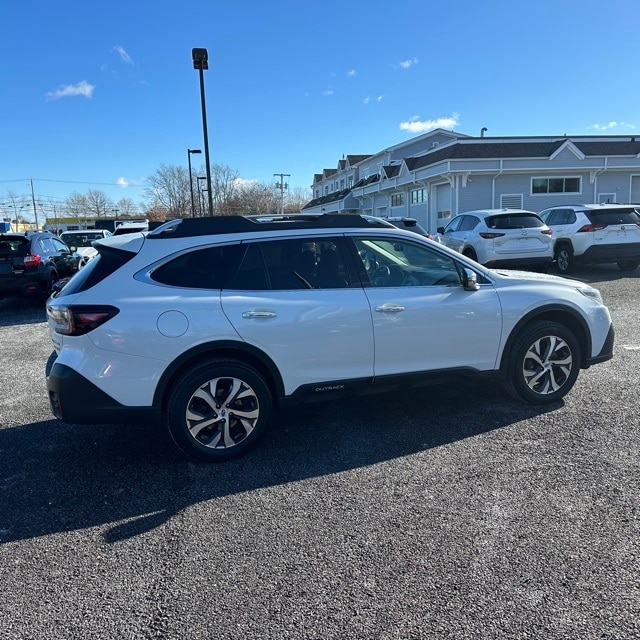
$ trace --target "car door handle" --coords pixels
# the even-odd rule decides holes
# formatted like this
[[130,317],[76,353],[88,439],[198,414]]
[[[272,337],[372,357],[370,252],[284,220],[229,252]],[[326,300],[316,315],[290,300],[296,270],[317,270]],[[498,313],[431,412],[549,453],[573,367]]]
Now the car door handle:
[[277,312],[264,309],[255,309],[250,311],[246,311],[242,313],[242,317],[246,319],[261,318],[273,318],[277,317]]
[[405,306],[390,303],[386,303],[382,305],[375,307],[375,312],[390,313],[394,313],[401,312],[405,310]]

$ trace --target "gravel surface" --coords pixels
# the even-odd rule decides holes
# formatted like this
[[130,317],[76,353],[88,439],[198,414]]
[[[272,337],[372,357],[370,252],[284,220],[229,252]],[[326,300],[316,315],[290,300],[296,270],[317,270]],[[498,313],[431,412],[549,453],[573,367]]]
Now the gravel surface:
[[574,389],[563,402],[543,408],[520,405],[487,382],[456,382],[409,393],[306,406],[283,412],[259,447],[242,459],[222,465],[194,464],[181,455],[161,429],[149,425],[69,426],[52,419],[46,397],[44,366],[51,349],[41,304],[20,300],[0,300],[0,390],[0,639],[292,638],[565,639],[632,639],[640,637],[640,456],[639,447],[640,317],[640,270],[624,275],[613,266],[581,270],[578,276],[599,286],[613,315],[616,333],[615,359],[582,372]]

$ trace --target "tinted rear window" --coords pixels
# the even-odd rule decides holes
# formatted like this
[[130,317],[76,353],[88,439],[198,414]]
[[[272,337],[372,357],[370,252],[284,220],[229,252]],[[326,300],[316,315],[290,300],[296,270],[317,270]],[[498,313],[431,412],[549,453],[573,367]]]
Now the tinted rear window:
[[488,228],[495,229],[511,229],[534,228],[545,226],[545,224],[537,215],[526,213],[516,213],[512,214],[490,216],[485,219]]
[[632,224],[636,224],[640,223],[640,216],[634,207],[621,208],[584,211],[592,224],[597,225]]
[[240,245],[227,245],[218,247],[211,247],[199,250],[195,250],[177,257],[156,269],[152,272],[150,277],[155,281],[166,285],[189,288],[212,289],[219,289],[223,288],[228,272],[233,265]]
[[110,248],[100,247],[98,256],[88,262],[86,266],[73,276],[60,292],[55,296],[58,297],[87,290],[94,286],[113,273],[136,255],[130,252]]

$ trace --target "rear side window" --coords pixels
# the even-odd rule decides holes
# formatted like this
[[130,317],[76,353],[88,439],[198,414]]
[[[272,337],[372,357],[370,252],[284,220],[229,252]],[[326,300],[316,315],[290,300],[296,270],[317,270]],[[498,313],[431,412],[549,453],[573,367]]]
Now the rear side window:
[[640,224],[640,216],[634,207],[627,208],[622,208],[608,209],[585,211],[585,212],[591,223],[598,226],[602,225],[629,224]]
[[536,214],[530,213],[514,213],[514,214],[490,216],[486,218],[486,224],[488,228],[495,229],[511,229],[534,228],[545,226],[545,224]]
[[58,297],[87,290],[94,286],[112,274],[135,256],[135,254],[130,252],[111,248],[100,247],[98,256],[88,262],[87,265],[74,275],[64,287],[55,297]]
[[150,275],[152,280],[167,285],[188,288],[211,289],[219,289],[223,288],[227,276],[236,259],[240,246],[235,244],[197,250],[183,254],[166,263],[153,271]]

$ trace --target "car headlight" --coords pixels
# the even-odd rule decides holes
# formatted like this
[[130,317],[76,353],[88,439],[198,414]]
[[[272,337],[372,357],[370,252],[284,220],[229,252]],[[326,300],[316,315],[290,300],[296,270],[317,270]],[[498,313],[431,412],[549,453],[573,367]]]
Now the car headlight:
[[601,304],[603,303],[603,299],[599,290],[595,288],[586,286],[578,287],[577,286],[577,290],[586,297],[594,300]]

